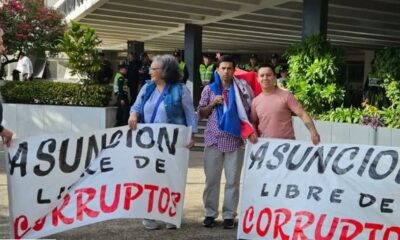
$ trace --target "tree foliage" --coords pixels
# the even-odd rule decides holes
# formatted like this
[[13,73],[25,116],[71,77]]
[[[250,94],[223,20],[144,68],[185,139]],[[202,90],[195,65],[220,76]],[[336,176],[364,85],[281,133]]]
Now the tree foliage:
[[332,47],[324,35],[311,35],[299,43],[290,46],[285,54],[288,57],[289,69],[288,87],[294,94],[302,104],[305,109],[313,115],[321,113],[333,108],[341,103],[344,97],[344,90],[338,84],[338,78],[339,70],[343,63],[342,55],[339,50]]
[[45,6],[44,5],[42,0],[9,0],[0,5],[0,26],[4,31],[3,41],[7,49],[7,55],[14,55],[14,59],[9,59],[6,55],[0,71],[1,77],[4,70],[4,66],[10,63],[18,60],[17,52],[22,51],[34,54],[42,57],[47,50],[50,54],[57,53],[57,47],[66,27],[62,14],[56,10]]
[[383,80],[382,84],[385,90],[386,94],[392,105],[400,105],[400,47],[386,47],[386,48],[377,52],[375,58],[373,65],[374,70],[373,75]]
[[383,80],[382,84],[385,91],[386,96],[390,102],[390,106],[383,108],[382,116],[388,127],[400,128],[400,62],[400,47],[387,47],[376,53],[375,60],[373,66],[374,71],[373,75]]
[[60,51],[64,52],[69,58],[68,62],[68,66],[71,70],[71,74],[79,76],[84,83],[95,83],[94,74],[101,69],[101,61],[98,50],[98,47],[101,43],[94,29],[84,26],[77,22],[71,21],[71,25],[67,31],[64,34],[63,40],[59,46]]

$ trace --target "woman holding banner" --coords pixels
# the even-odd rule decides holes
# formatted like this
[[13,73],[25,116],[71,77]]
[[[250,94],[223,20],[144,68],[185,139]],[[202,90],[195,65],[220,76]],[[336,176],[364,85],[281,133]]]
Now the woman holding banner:
[[[179,83],[180,73],[178,64],[172,55],[156,55],[150,67],[150,73],[151,79],[142,87],[134,104],[132,105],[128,122],[129,128],[135,130],[138,123],[167,123],[191,126],[193,133],[197,132],[197,119],[194,110],[193,103],[190,91],[184,84]],[[143,223],[145,228],[153,230],[158,229],[162,226],[154,220],[144,218]],[[192,138],[187,147],[190,148],[194,146],[194,139],[192,134]],[[169,229],[175,229],[176,225],[168,224],[165,226]]]
[[282,90],[276,86],[276,74],[274,71],[272,66],[264,65],[259,68],[257,77],[262,89],[262,93],[257,96],[252,102],[251,113],[251,119],[257,130],[260,137],[288,139],[295,139],[294,129],[292,123],[292,112],[298,116],[302,120],[309,131],[310,131],[312,144],[318,145],[320,141],[320,137],[311,118],[301,105],[290,92]]

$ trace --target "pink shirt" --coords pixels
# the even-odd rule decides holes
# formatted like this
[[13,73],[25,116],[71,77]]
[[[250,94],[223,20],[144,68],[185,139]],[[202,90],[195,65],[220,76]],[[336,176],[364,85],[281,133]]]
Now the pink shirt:
[[275,92],[268,95],[264,93],[259,94],[252,102],[252,107],[251,111],[252,119],[258,119],[259,124],[258,126],[258,130],[261,135],[271,138],[291,139],[295,139],[295,136],[292,124],[292,112],[297,112],[301,106],[292,94],[279,88],[276,88]]

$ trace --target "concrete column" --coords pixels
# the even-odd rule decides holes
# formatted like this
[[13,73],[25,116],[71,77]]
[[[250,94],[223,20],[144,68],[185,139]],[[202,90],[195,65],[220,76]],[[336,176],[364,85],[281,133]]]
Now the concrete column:
[[135,56],[139,57],[142,52],[143,54],[144,50],[144,42],[134,41],[128,40],[127,43],[127,49],[128,55],[131,52],[133,52]]
[[202,26],[191,24],[185,24],[185,36],[184,43],[185,47],[184,52],[184,60],[186,64],[189,74],[189,79],[187,84],[193,95],[193,103],[196,108],[198,104],[200,99],[201,94],[200,90],[201,82],[199,73],[198,69],[201,62],[202,56]]
[[315,33],[320,33],[325,34],[327,33],[328,5],[329,0],[303,0],[303,28],[302,37],[304,38]]

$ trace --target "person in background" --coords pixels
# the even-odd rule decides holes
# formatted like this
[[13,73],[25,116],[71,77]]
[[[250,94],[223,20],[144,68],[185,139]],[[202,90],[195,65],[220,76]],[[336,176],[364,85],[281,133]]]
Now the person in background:
[[110,61],[109,60],[105,58],[105,56],[103,52],[99,53],[99,54],[102,60],[101,67],[101,69],[97,73],[96,75],[98,83],[107,85],[111,83],[113,74],[113,70],[112,70]]
[[277,79],[277,86],[282,89],[285,90],[289,90],[286,88],[286,84],[288,75],[288,67],[286,66],[282,66],[282,68],[280,72],[280,78]]
[[276,75],[272,66],[267,65],[265,66],[261,66],[258,72],[258,80],[262,88],[262,93],[260,94],[253,100],[251,110],[251,119],[258,131],[259,136],[271,138],[290,139],[295,139],[295,136],[292,121],[292,112],[298,116],[302,120],[309,131],[310,131],[312,143],[316,145],[320,143],[320,137],[312,119],[295,98],[289,91],[285,91],[275,86],[276,79]]
[[272,55],[271,53],[270,64],[272,67],[275,73],[278,79],[280,76],[280,72],[282,67],[283,66],[279,65],[278,56],[276,53],[273,53]]
[[144,85],[146,81],[150,79],[150,75],[149,73],[150,69],[151,61],[147,53],[145,52],[143,52],[140,57],[141,65],[139,69],[139,85],[142,86]]
[[139,70],[141,66],[141,62],[140,61],[133,52],[129,52],[128,56],[124,63],[127,66],[128,70],[127,74],[128,84],[130,96],[130,103],[133,104],[136,99],[137,93],[138,95],[139,83]]
[[[13,132],[1,125],[3,117],[3,110],[1,102],[0,103],[0,137],[2,138],[3,144],[7,146],[8,148],[10,145],[12,140]],[[0,55],[1,55],[5,54],[6,50],[4,45],[3,42],[3,38],[2,38],[4,34],[3,30],[0,27]]]
[[220,52],[216,52],[215,57],[215,58],[218,62],[219,60],[224,54],[225,53]]
[[258,59],[257,55],[255,54],[251,54],[250,57],[249,63],[245,64],[244,66],[244,70],[250,72],[257,72],[259,68],[259,64],[257,63]]
[[22,50],[19,54],[19,58],[16,69],[20,74],[23,77],[19,80],[23,81],[32,80],[33,78],[33,66],[31,61]]
[[213,76],[213,74],[216,68],[215,65],[212,60],[211,54],[205,53],[203,55],[203,62],[204,63],[200,64],[199,69],[200,78],[202,83],[202,89],[208,84],[211,82],[212,82]]
[[117,99],[117,107],[116,122],[115,126],[117,127],[119,126],[123,126],[127,124],[129,116],[129,108],[128,85],[128,81],[126,77],[128,69],[128,67],[123,63],[121,63],[118,67],[118,72],[115,74],[114,79],[114,94],[116,95]]
[[[173,55],[158,55],[154,57],[150,70],[151,80],[147,81],[141,89],[135,102],[131,107],[129,121],[128,119],[129,128],[135,130],[137,127],[137,123],[166,123],[183,125],[192,127],[192,138],[186,147],[189,149],[194,146],[194,139],[193,134],[197,132],[197,120],[190,91],[185,85],[179,81],[180,77],[180,73],[178,64]],[[161,228],[161,224],[152,219],[144,219],[142,222],[145,228],[153,230]],[[175,230],[176,226],[172,224],[166,224],[166,228]]]
[[251,142],[256,141],[257,136],[252,126],[248,121],[245,104],[250,104],[253,96],[251,89],[247,84],[245,80],[239,80],[234,77],[235,65],[234,59],[229,55],[223,55],[219,59],[215,73],[213,83],[206,85],[202,91],[198,109],[199,118],[208,118],[207,125],[204,134],[205,138],[204,161],[204,170],[206,177],[205,188],[203,194],[203,200],[205,215],[203,222],[203,227],[213,227],[218,216],[220,184],[222,171],[224,168],[226,181],[225,186],[223,208],[222,206],[223,227],[226,229],[232,229],[235,225],[235,218],[237,214],[237,207],[239,199],[239,190],[241,169],[243,161],[243,152],[241,148],[243,142],[242,138],[249,138]]
[[181,55],[179,51],[175,51],[173,54],[173,55],[178,63],[181,77],[180,80],[182,83],[186,84],[187,81],[189,77],[189,74],[187,68],[186,63],[182,60]]

